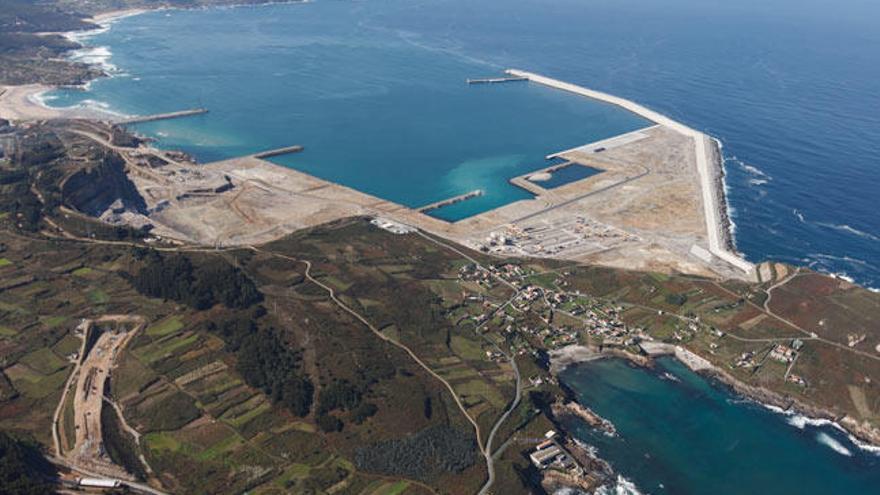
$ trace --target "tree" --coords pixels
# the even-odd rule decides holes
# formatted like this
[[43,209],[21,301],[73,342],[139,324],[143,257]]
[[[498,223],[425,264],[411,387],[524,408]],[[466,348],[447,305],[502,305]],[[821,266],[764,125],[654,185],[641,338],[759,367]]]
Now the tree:
[[316,419],[318,425],[321,430],[325,432],[338,432],[342,430],[344,425],[343,425],[342,421],[335,417],[330,415],[320,414]]
[[49,463],[34,444],[16,438],[0,430],[0,492],[12,495],[41,495],[54,492],[52,485],[45,480],[55,475],[54,467]]

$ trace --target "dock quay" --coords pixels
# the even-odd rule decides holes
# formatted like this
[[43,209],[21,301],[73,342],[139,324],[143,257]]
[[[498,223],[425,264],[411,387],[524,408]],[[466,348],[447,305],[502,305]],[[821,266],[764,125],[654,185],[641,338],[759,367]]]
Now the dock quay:
[[172,112],[141,116],[118,120],[114,123],[121,125],[128,125],[156,121],[173,119],[208,113],[208,108],[196,108]]
[[478,189],[469,192],[420,207],[416,209],[417,212],[424,213],[446,206],[484,195],[484,191],[482,189]]
[[467,79],[467,84],[490,84],[521,81],[526,81],[530,80],[526,77],[516,76],[512,76],[510,77],[487,78]]
[[303,151],[304,147],[300,145],[291,146],[260,152],[251,156],[255,158],[260,159],[264,159],[278,156],[288,154],[297,153]]

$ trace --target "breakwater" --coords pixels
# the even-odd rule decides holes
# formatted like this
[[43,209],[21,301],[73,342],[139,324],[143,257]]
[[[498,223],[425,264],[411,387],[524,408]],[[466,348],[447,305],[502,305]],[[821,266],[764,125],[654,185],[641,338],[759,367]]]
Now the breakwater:
[[193,109],[190,109],[172,112],[140,116],[122,119],[115,122],[116,124],[123,125],[128,125],[156,121],[180,118],[208,113],[210,111],[206,108],[197,108]]
[[725,226],[724,221],[726,209],[723,202],[723,191],[718,191],[717,183],[721,167],[720,155],[714,151],[714,143],[709,136],[682,124],[664,115],[629,100],[605,93],[521,70],[509,69],[505,73],[515,77],[526,77],[532,82],[616,105],[649,120],[693,139],[695,146],[697,172],[700,179],[702,201],[706,224],[709,252],[718,258],[751,276],[755,276],[755,266],[729,250],[729,234],[725,234]]
[[438,209],[443,207],[461,202],[473,198],[482,196],[485,191],[478,189],[460,195],[449,198],[417,208],[416,211],[424,213]]
[[254,154],[254,158],[263,159],[289,154],[296,153],[303,151],[304,147],[300,145],[294,145],[292,146],[284,147],[265,151]]
[[528,78],[524,77],[503,77],[501,78],[493,78],[471,79],[467,79],[467,84],[491,84],[511,82],[524,81],[528,81]]

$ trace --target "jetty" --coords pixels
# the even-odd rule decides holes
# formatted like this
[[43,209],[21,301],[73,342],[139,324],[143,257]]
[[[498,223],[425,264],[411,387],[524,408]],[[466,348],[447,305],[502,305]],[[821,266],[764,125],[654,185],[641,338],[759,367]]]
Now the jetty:
[[511,82],[522,81],[526,81],[530,80],[526,77],[520,76],[513,76],[509,77],[487,78],[467,79],[467,84],[490,84]]
[[484,191],[482,189],[478,189],[460,195],[449,198],[417,208],[416,211],[424,213],[466,200],[484,195]]
[[252,155],[255,158],[260,159],[264,159],[278,156],[288,154],[297,153],[303,151],[304,147],[301,145],[294,145],[292,146],[284,147],[265,151]]
[[193,108],[195,109],[190,109],[172,112],[140,116],[118,120],[114,123],[121,125],[126,125],[142,123],[162,120],[166,120],[179,118],[208,113],[208,108]]

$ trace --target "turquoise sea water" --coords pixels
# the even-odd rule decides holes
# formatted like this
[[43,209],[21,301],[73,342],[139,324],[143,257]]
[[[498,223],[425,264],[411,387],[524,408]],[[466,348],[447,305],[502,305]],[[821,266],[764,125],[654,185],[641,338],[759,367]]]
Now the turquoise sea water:
[[562,381],[574,391],[578,400],[615,424],[619,435],[612,437],[595,431],[578,419],[568,419],[566,426],[579,439],[592,446],[643,493],[664,494],[782,494],[803,495],[876,493],[880,482],[880,455],[861,450],[844,434],[832,426],[810,425],[806,418],[775,413],[757,404],[737,398],[720,385],[714,385],[671,358],[661,358],[655,371],[637,368],[620,359],[602,359],[567,368],[561,375]]
[[[846,274],[866,286],[880,287],[880,215],[876,214],[880,189],[880,3],[873,0],[484,0],[380,0],[358,1],[316,0],[307,4],[192,12],[168,11],[125,19],[91,43],[111,49],[113,62],[126,76],[95,82],[88,93],[66,93],[50,104],[65,105],[91,99],[128,113],[154,112],[204,104],[213,112],[203,118],[157,124],[142,129],[165,134],[163,145],[188,148],[207,160],[277,145],[305,144],[307,153],[279,161],[413,206],[485,185],[488,194],[454,216],[458,217],[526,195],[506,184],[506,177],[543,165],[543,156],[551,150],[636,125],[617,112],[559,95],[514,85],[468,89],[462,81],[515,66],[627,97],[720,138],[725,147],[727,178],[738,247],[750,260],[776,259]],[[352,148],[364,149],[356,164]]]
[[90,92],[61,92],[53,105],[79,104],[85,99],[102,101],[116,111],[132,114],[153,113],[205,106],[211,112],[201,117],[139,125],[138,130],[160,138],[163,146],[181,148],[209,161],[295,144],[305,145],[305,152],[272,160],[277,162],[414,208],[481,188],[485,195],[433,213],[451,221],[531,196],[506,181],[510,178],[544,166],[547,154],[649,125],[644,119],[610,105],[528,83],[467,85],[466,78],[500,75],[497,68],[421,44],[417,36],[366,26],[362,6],[346,2],[318,2],[314,4],[232,9],[156,12],[121,20],[112,29],[89,40],[92,45],[112,47],[112,62],[124,75],[93,82]]

